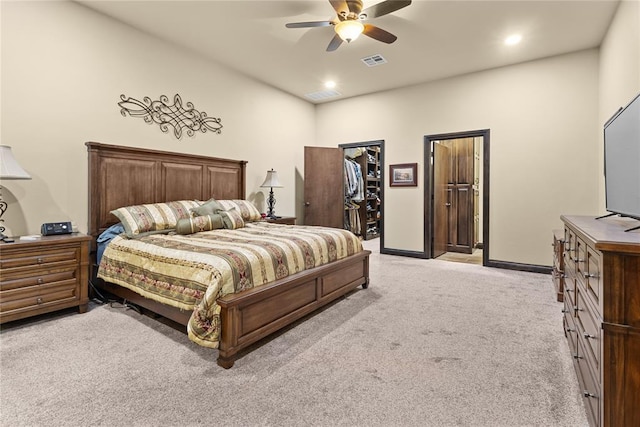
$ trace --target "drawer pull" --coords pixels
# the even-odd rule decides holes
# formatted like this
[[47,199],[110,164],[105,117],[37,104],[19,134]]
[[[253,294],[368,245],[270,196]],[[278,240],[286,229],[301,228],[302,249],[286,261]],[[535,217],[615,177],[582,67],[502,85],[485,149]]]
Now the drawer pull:
[[584,309],[580,308],[576,308],[578,307],[574,308],[574,311],[575,313],[584,311]]
[[575,329],[570,328],[566,328],[565,331],[568,332],[575,332]]
[[568,292],[572,292],[575,290],[568,288],[566,288],[565,291]]
[[599,277],[598,275],[594,274],[584,273],[583,276],[588,279],[589,278],[593,278],[598,279]]
[[583,335],[584,338],[587,339],[595,339],[598,337],[588,334],[590,333],[584,332]]
[[41,284],[45,282],[44,281],[42,278],[38,278],[37,280],[37,284]]
[[596,395],[585,390],[584,392],[583,390],[583,396],[589,398],[597,398],[597,396]]
[[561,312],[567,314],[565,313],[570,313],[570,310],[566,309],[562,309]]
[[40,298],[37,298],[36,302],[38,305],[43,303],[43,302],[42,298],[38,297]]
[[578,355],[579,354],[577,354],[573,355],[573,358],[576,359],[583,359],[583,357]]
[[38,257],[36,261],[38,264],[42,264],[44,261],[44,259],[40,257],[39,258]]
[[574,260],[575,263],[579,263],[584,262],[584,261],[585,260],[581,259],[578,258]]

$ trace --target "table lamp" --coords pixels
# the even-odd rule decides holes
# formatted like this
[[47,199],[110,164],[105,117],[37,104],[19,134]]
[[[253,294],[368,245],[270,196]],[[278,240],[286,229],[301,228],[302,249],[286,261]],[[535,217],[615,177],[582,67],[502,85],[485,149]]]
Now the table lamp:
[[270,188],[269,196],[267,201],[268,203],[268,210],[267,217],[273,219],[279,218],[275,214],[274,206],[276,202],[273,191],[273,188],[283,188],[278,179],[277,172],[272,169],[267,171],[267,175],[261,187],[266,188],[266,187]]
[[[0,180],[6,180],[31,179],[31,177],[19,164],[13,155],[10,146],[0,145]],[[4,234],[5,228],[2,224],[5,222],[2,218],[8,207],[8,204],[2,198],[1,189],[2,191],[2,186],[0,184],[0,240],[10,239]]]

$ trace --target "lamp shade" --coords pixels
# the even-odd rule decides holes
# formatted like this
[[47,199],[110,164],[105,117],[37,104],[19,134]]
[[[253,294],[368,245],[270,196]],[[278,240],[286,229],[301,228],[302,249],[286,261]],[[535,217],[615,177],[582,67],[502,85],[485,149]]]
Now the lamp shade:
[[11,146],[0,145],[0,179],[14,180],[21,179],[31,179],[31,177],[19,164],[14,157],[11,150]]
[[275,170],[271,169],[272,170],[267,171],[267,175],[264,181],[261,186],[262,187],[269,187],[278,188],[283,186],[279,182],[277,173]]
[[346,20],[342,21],[335,25],[335,32],[339,35],[341,39],[347,42],[354,40],[362,33],[364,29],[364,25],[360,22],[356,20]]

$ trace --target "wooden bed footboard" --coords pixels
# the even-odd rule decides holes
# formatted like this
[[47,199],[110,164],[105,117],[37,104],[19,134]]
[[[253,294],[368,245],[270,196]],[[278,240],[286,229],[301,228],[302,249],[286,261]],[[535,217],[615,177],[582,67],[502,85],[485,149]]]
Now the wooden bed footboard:
[[[272,283],[221,297],[217,301],[221,308],[221,331],[217,363],[222,367],[227,369],[233,366],[238,353],[243,349],[339,298],[360,286],[365,290],[369,283],[369,259],[370,251],[365,250],[338,261],[292,275]],[[190,318],[191,312],[162,304],[142,296],[128,289],[93,277],[94,283],[98,284],[99,288],[135,305],[185,326]]]
[[369,259],[370,251],[363,251],[347,258],[290,276],[285,279],[235,294],[230,294],[216,300],[221,307],[221,335],[217,363],[225,369],[233,366],[237,353],[248,346],[342,296],[361,285],[366,289],[369,283]]

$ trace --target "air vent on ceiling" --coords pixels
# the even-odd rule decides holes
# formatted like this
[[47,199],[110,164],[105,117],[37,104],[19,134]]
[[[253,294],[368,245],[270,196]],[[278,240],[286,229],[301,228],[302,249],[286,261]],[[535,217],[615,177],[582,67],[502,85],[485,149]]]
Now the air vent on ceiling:
[[305,94],[305,97],[311,100],[316,101],[322,100],[333,97],[339,96],[342,94],[334,90],[323,90],[325,91],[321,91]]
[[386,59],[381,56],[381,55],[378,54],[367,57],[363,58],[362,57],[362,61],[369,67],[380,65],[387,63]]

